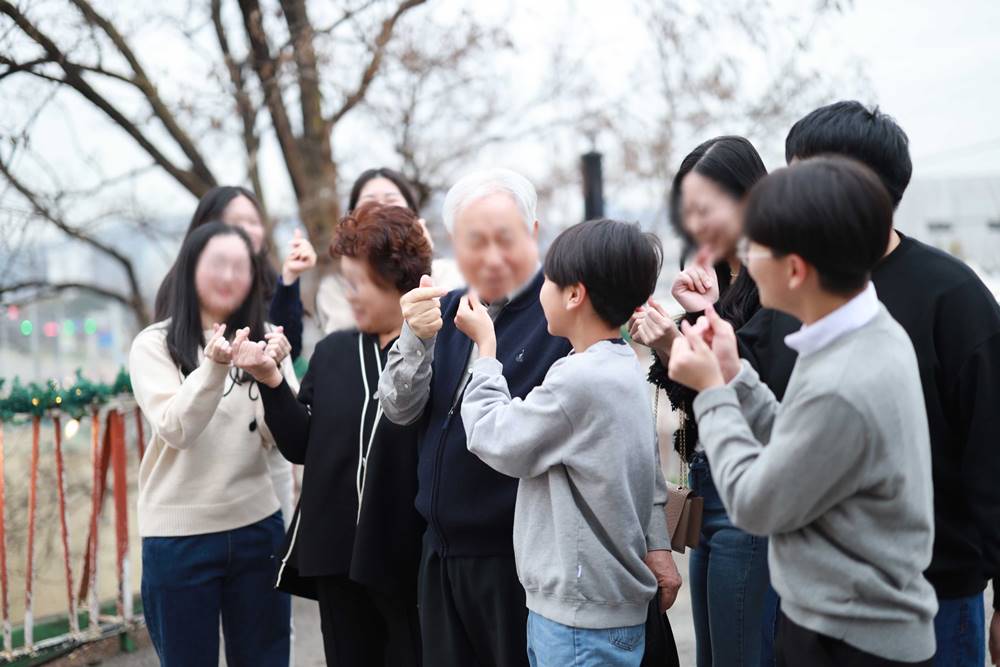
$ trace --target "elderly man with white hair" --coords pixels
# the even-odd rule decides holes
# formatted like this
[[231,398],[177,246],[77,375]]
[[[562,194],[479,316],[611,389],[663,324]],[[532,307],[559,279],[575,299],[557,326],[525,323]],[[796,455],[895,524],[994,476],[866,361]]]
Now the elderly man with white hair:
[[[454,320],[464,289],[447,293],[425,275],[420,286],[400,299],[405,322],[380,379],[378,393],[383,414],[395,424],[423,423],[418,456],[418,493],[415,506],[427,522],[420,572],[419,601],[424,664],[438,667],[480,665],[512,666],[527,665],[525,594],[517,578],[512,545],[513,518],[518,481],[494,471],[468,451],[460,410],[465,387],[478,352],[471,340],[456,328]],[[521,399],[541,384],[550,366],[572,350],[568,340],[550,336],[538,296],[544,280],[539,259],[535,189],[525,177],[507,169],[492,169],[466,175],[449,190],[444,203],[443,220],[452,237],[457,263],[467,283],[487,306],[496,330],[497,354],[512,397]],[[663,570],[674,567],[667,555]],[[676,576],[674,569],[658,578]]]

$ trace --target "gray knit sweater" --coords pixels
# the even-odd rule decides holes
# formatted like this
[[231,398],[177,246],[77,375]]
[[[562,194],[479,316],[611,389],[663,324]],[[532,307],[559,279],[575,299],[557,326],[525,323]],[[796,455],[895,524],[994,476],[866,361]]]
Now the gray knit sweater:
[[648,550],[669,548],[664,510],[666,488],[660,466],[647,386],[635,354],[627,345],[604,341],[553,363],[544,381],[523,400],[510,398],[501,364],[494,359],[480,359],[474,364],[461,409],[469,450],[500,473],[520,478],[515,513],[513,541],[519,577],[526,591],[528,608],[546,618],[576,628],[610,628],[635,625],[645,622],[649,602],[658,589],[655,577],[642,561]]
[[769,565],[773,585],[782,598],[782,611],[796,624],[843,641],[859,649],[890,660],[915,663],[930,658],[935,652],[933,619],[937,609],[935,593],[922,574],[930,563],[933,540],[933,502],[928,427],[915,355],[907,334],[880,304],[878,314],[866,324],[797,361],[781,405],[746,362],[731,385],[702,392],[693,405],[716,486],[734,524],[754,534],[770,536]]

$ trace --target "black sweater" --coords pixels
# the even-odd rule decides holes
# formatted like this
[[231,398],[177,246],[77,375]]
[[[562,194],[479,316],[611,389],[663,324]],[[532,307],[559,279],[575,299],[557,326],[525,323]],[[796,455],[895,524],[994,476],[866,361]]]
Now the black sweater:
[[[983,590],[989,578],[1000,575],[1000,306],[971,269],[954,257],[901,234],[901,244],[875,268],[872,278],[881,301],[907,332],[916,351],[926,405],[932,451],[935,513],[935,542],[932,562],[925,575],[942,599],[970,596]],[[758,334],[773,345],[801,327],[799,322],[790,316],[771,311],[770,331]],[[791,367],[772,368],[767,384],[784,389]]]
[[[282,590],[314,599],[313,577],[341,575],[386,594],[415,602],[420,540],[425,525],[413,507],[417,488],[417,426],[397,426],[382,416],[372,437],[378,406],[373,398],[390,345],[380,350],[377,339],[352,330],[332,333],[317,344],[296,400],[286,383],[274,389],[261,386],[266,422],[284,456],[293,463],[304,464],[301,496],[286,540],[285,561],[279,583]],[[357,484],[359,469],[364,477],[360,516]],[[360,465],[360,448],[367,449],[367,465]],[[368,403],[362,426],[363,405]]]

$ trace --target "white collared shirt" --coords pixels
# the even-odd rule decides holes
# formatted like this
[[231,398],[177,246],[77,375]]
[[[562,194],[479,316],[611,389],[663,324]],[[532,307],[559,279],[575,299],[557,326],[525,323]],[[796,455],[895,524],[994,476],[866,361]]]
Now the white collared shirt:
[[869,282],[866,289],[842,306],[810,325],[803,325],[800,330],[785,337],[785,343],[802,357],[808,356],[820,350],[846,334],[863,326],[873,319],[879,311],[879,303],[874,284]]

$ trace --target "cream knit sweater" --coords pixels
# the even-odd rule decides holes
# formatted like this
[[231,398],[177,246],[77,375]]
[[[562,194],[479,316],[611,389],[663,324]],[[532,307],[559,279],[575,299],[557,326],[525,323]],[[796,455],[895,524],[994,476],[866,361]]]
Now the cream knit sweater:
[[[185,378],[170,357],[166,345],[166,322],[157,323],[142,331],[133,342],[128,360],[135,399],[151,424],[152,436],[140,466],[138,509],[139,532],[142,537],[184,536],[224,531],[253,524],[287,505],[291,483],[291,465],[281,457],[266,426],[258,389],[252,381],[235,386],[228,367],[203,358],[201,365]],[[298,386],[289,358],[282,365],[282,373],[295,392]]]

